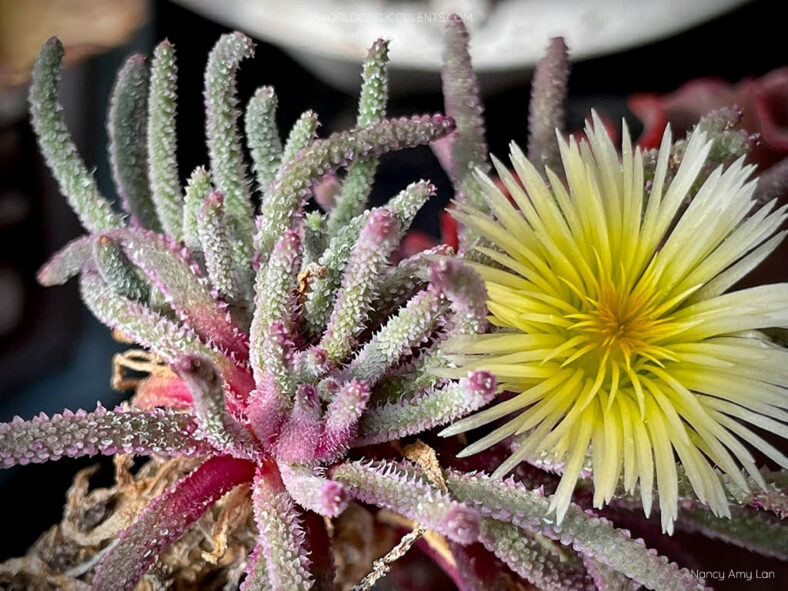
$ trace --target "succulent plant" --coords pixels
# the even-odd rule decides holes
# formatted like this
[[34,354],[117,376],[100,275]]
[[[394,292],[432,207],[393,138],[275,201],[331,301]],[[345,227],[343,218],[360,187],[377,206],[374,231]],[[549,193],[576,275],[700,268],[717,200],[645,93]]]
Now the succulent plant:
[[[428,529],[437,534],[435,558],[462,590],[538,587],[542,589],[705,588],[704,580],[653,552],[588,506],[589,473],[585,471],[559,525],[548,512],[562,466],[543,458],[528,458],[504,481],[484,473],[501,462],[506,442],[471,460],[456,459],[451,442],[435,451],[420,442],[401,448],[400,441],[450,423],[484,407],[500,394],[494,373],[476,368],[456,378],[455,359],[444,345],[488,330],[486,285],[469,264],[480,256],[467,248],[485,239],[474,227],[464,226],[460,254],[445,245],[395,262],[392,255],[414,217],[436,189],[427,181],[412,182],[383,206],[368,210],[366,203],[380,154],[430,143],[455,184],[455,200],[487,212],[483,191],[472,172],[488,170],[482,113],[463,24],[455,18],[447,26],[443,73],[446,114],[386,120],[387,42],[376,41],[365,60],[356,128],[318,140],[316,115],[305,112],[283,143],[275,124],[277,101],[273,88],[261,87],[246,104],[243,124],[254,180],[245,161],[234,78],[240,62],[254,53],[254,43],[239,32],[222,36],[210,54],[204,79],[209,166],[197,168],[183,187],[177,171],[175,130],[177,79],[174,47],[166,41],[157,46],[149,69],[143,56],[131,56],[118,74],[109,114],[110,157],[123,213],[102,196],[69,137],[56,96],[62,46],[54,37],[42,47],[29,96],[33,122],[45,160],[87,232],[61,250],[38,274],[42,285],[56,285],[78,275],[84,302],[103,323],[154,354],[158,370],[140,382],[131,401],[111,410],[77,411],[0,424],[0,463],[3,467],[98,454],[127,454],[194,459],[196,467],[155,498],[78,575],[92,589],[132,589],[162,554],[231,489],[252,500],[254,547],[239,559],[242,590],[333,589],[335,579],[327,527],[353,500],[398,514],[414,529],[356,588],[367,589]],[[763,522],[780,531],[763,510],[785,515],[786,503],[777,474],[764,474],[767,489],[730,499],[742,505],[731,521],[708,515],[689,490],[681,490],[679,523],[782,557],[779,543],[757,542],[737,524]],[[568,68],[565,45],[555,40],[535,75],[528,156],[539,165],[553,166],[559,153],[553,134],[560,129]],[[614,497],[625,512],[639,500],[626,494]],[[325,210],[305,210],[313,195]]]

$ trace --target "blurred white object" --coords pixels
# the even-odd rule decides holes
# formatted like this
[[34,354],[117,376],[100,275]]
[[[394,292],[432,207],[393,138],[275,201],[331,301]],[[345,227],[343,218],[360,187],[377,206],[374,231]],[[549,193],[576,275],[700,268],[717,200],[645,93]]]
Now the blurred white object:
[[463,18],[472,35],[471,51],[474,65],[485,88],[485,79],[494,82],[503,75],[529,71],[541,56],[548,39],[557,36],[565,37],[574,60],[610,53],[670,36],[722,14],[748,0],[424,0],[420,1],[370,0],[175,0],[180,4],[210,19],[280,46],[325,81],[345,90],[357,89],[360,81],[358,65],[363,59],[370,44],[377,38],[391,39],[391,64],[394,90],[397,90],[400,71],[407,71],[410,86],[436,80],[435,76],[418,76],[418,72],[435,73],[440,69],[442,27],[453,12]]

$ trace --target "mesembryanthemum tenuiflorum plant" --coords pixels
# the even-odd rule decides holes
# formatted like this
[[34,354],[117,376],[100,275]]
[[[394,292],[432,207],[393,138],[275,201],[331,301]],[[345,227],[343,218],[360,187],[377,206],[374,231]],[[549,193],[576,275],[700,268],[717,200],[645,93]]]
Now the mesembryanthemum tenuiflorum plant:
[[[111,410],[80,411],[0,425],[0,461],[4,467],[93,454],[131,454],[199,458],[199,466],[151,502],[79,576],[94,589],[131,589],[161,554],[230,489],[250,485],[257,546],[247,555],[243,590],[334,589],[335,580],[324,520],[340,516],[351,499],[395,512],[418,523],[409,544],[427,527],[444,540],[435,558],[461,589],[523,587],[527,580],[544,589],[610,589],[642,584],[650,588],[702,589],[702,580],[653,552],[602,517],[569,503],[560,527],[547,515],[550,502],[543,486],[555,486],[555,477],[520,470],[503,482],[481,473],[439,468],[434,452],[423,446],[394,462],[399,440],[448,423],[483,407],[497,395],[496,377],[486,371],[472,371],[457,380],[440,377],[453,360],[441,347],[449,339],[487,331],[486,289],[479,275],[443,245],[395,263],[391,257],[415,215],[435,190],[428,182],[412,182],[385,205],[368,211],[365,206],[380,153],[431,143],[456,186],[456,198],[486,207],[469,172],[488,169],[480,104],[463,24],[455,19],[447,27],[443,76],[447,114],[385,120],[387,42],[375,42],[365,62],[357,128],[316,139],[317,117],[308,111],[296,123],[283,146],[275,125],[276,97],[272,88],[261,87],[246,105],[244,125],[256,180],[247,179],[233,77],[240,61],[254,54],[252,41],[238,33],[223,35],[211,53],[205,76],[206,130],[210,166],[197,168],[182,188],[175,155],[176,77],[174,49],[166,40],[156,48],[150,70],[141,56],[131,56],[118,75],[109,115],[110,157],[124,213],[119,213],[100,193],[69,138],[56,97],[62,46],[55,38],[45,44],[36,63],[29,101],[44,158],[89,234],[70,243],[41,270],[39,278],[44,285],[59,284],[78,274],[84,302],[101,321],[155,354],[169,368],[142,381],[130,403]],[[555,152],[543,128],[555,128],[566,75],[561,53],[554,44],[535,85],[531,148],[548,164]],[[779,506],[779,490],[747,500],[772,509]],[[325,211],[304,212],[305,203],[314,195]],[[388,568],[382,563],[360,588],[367,588]],[[463,228],[465,244],[477,239],[472,228]],[[341,184],[332,175],[341,167],[346,171]],[[335,189],[319,190],[325,178]],[[461,467],[447,453],[441,460]],[[483,457],[474,468],[489,468]]]

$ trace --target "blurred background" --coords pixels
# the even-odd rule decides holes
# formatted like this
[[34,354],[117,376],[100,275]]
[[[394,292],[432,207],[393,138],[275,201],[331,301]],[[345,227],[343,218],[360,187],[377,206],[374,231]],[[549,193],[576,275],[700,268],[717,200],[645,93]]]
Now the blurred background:
[[[60,36],[67,48],[61,95],[67,120],[84,160],[95,169],[102,194],[115,198],[107,162],[105,118],[115,73],[131,52],[150,54],[155,43],[166,37],[175,44],[179,62],[178,158],[182,177],[207,160],[203,139],[202,74],[207,54],[221,33],[238,28],[259,40],[255,58],[241,66],[238,91],[243,102],[262,84],[273,85],[279,97],[279,127],[285,131],[308,108],[318,112],[322,136],[354,124],[361,60],[369,43],[380,35],[392,39],[392,94],[389,111],[393,116],[442,110],[439,75],[441,21],[453,10],[464,17],[471,31],[474,60],[479,69],[491,152],[505,156],[510,139],[526,144],[530,74],[550,36],[565,35],[573,59],[568,108],[568,129],[580,129],[592,105],[617,130],[623,117],[636,137],[648,138],[669,119],[680,132],[709,109],[734,103],[744,106],[747,129],[762,134],[763,142],[753,156],[764,169],[783,158],[788,150],[788,78],[784,20],[779,2],[730,0],[656,1],[426,0],[410,3],[300,0],[189,0],[149,2],[142,0],[0,0],[0,421],[75,408],[93,409],[97,400],[110,407],[128,395],[110,389],[111,357],[125,348],[81,306],[75,283],[45,290],[35,283],[35,272],[56,249],[80,234],[80,228],[39,156],[28,121],[26,98],[27,77],[40,44],[53,34]],[[23,553],[42,531],[60,519],[64,495],[76,470],[97,462],[87,459],[0,470],[0,502],[5,511],[0,521],[0,560]],[[451,197],[451,186],[427,147],[387,156],[382,162],[372,199],[381,203],[413,179],[428,178],[438,185],[439,194],[420,215],[415,226],[426,235],[438,237],[438,213]],[[698,562],[706,569],[740,564],[742,551],[720,543],[698,553]],[[748,555],[749,567],[779,571],[776,580],[718,588],[782,589],[788,584],[788,572],[781,563]],[[766,262],[764,272],[771,281],[785,279],[785,249]],[[692,549],[696,538],[681,534],[671,542]],[[426,578],[431,591],[450,587],[444,580]],[[91,482],[108,485],[112,472],[105,469]]]

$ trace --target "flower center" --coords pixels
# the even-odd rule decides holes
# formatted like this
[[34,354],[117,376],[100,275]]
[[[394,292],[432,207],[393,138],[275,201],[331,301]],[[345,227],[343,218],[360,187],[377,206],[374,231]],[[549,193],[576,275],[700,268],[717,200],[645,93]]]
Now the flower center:
[[654,304],[654,298],[649,298],[638,292],[621,289],[611,283],[603,286],[597,299],[588,298],[584,311],[568,317],[576,321],[570,328],[577,335],[583,337],[585,353],[596,353],[592,356],[599,364],[614,363],[622,363],[629,368],[637,358],[641,357],[662,364],[659,360],[672,357],[669,352],[650,342],[662,334],[669,318],[660,318],[659,310]]

